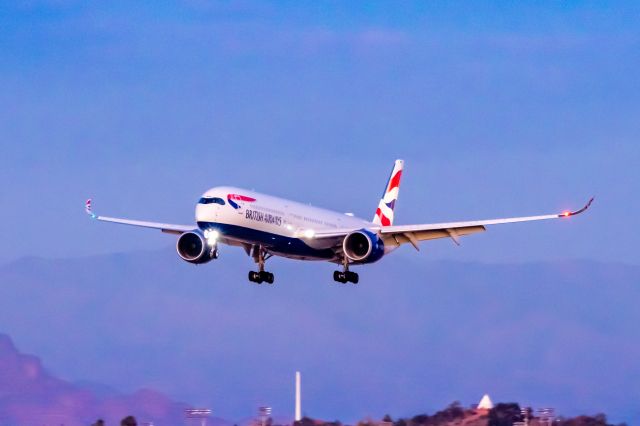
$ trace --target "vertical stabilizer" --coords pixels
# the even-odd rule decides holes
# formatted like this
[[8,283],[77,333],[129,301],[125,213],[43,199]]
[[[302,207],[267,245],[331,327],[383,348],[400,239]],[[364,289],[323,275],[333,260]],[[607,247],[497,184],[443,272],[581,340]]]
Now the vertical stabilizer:
[[393,225],[395,204],[397,200],[404,161],[399,159],[394,162],[395,163],[381,199],[379,203],[372,222],[378,225],[385,226],[389,226]]
[[300,373],[301,372],[297,371],[295,377],[295,421],[297,422],[301,421],[302,417],[301,412],[301,378]]

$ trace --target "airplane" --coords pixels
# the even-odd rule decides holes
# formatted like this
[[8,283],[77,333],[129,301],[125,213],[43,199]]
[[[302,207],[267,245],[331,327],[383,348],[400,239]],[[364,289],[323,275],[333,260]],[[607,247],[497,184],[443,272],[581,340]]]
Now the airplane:
[[404,244],[410,244],[418,251],[420,241],[444,238],[451,238],[458,246],[460,237],[484,231],[488,225],[566,218],[580,214],[591,206],[593,198],[581,209],[557,214],[485,220],[428,224],[394,225],[394,213],[405,161],[398,159],[395,163],[371,222],[348,213],[340,213],[244,189],[228,186],[213,187],[202,195],[195,208],[195,225],[178,225],[117,218],[97,215],[92,211],[92,199],[86,200],[85,211],[94,220],[157,229],[165,233],[178,235],[175,249],[182,260],[194,264],[203,264],[218,258],[218,244],[242,247],[257,265],[259,271],[250,271],[248,277],[250,282],[274,284],[274,274],[265,270],[265,262],[274,255],[301,260],[329,261],[342,266],[332,274],[336,282],[357,284],[360,280],[358,274],[350,270],[350,266],[367,264],[375,262]]

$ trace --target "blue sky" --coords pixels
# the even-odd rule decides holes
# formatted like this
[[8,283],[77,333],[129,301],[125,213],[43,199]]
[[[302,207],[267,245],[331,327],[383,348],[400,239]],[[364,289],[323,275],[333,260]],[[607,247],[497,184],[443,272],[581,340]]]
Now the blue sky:
[[[549,213],[579,207],[593,195],[597,198],[590,212],[573,220],[501,226],[463,240],[460,248],[445,240],[425,244],[419,254],[406,247],[363,273],[363,277],[394,277],[410,264],[402,293],[411,312],[417,302],[427,304],[418,323],[412,315],[386,323],[373,310],[367,314],[380,322],[380,335],[352,309],[363,298],[373,305],[386,297],[382,281],[359,287],[360,295],[342,299],[328,332],[313,344],[344,345],[350,358],[329,375],[321,369],[323,359],[299,353],[329,395],[338,372],[355,366],[360,352],[356,340],[336,343],[332,336],[346,333],[342,320],[356,322],[354,336],[376,345],[383,336],[393,346],[396,326],[408,325],[402,341],[428,353],[434,336],[419,334],[424,328],[457,341],[463,358],[468,336],[476,336],[470,321],[484,320],[492,337],[483,356],[492,360],[493,343],[505,345],[520,329],[502,330],[502,303],[520,320],[507,300],[474,307],[467,319],[452,318],[447,329],[441,328],[438,315],[453,315],[442,302],[460,307],[466,290],[474,289],[473,276],[463,289],[410,271],[430,271],[432,259],[496,263],[572,259],[638,264],[640,169],[640,5],[636,2],[496,2],[168,1],[34,1],[0,2],[0,203],[2,207],[0,264],[24,257],[66,258],[118,252],[136,252],[132,259],[167,252],[157,267],[179,283],[184,273],[193,278],[176,298],[170,283],[159,290],[129,270],[111,269],[129,309],[145,311],[128,335],[104,320],[119,312],[117,302],[106,311],[99,300],[110,298],[107,277],[97,287],[89,274],[76,281],[60,278],[66,289],[56,297],[70,297],[87,322],[57,308],[29,318],[14,298],[22,285],[6,288],[4,325],[20,345],[37,354],[65,378],[102,381],[127,390],[156,383],[154,373],[175,370],[178,377],[158,375],[161,391],[208,405],[214,380],[188,380],[195,370],[183,366],[195,356],[213,373],[229,355],[216,345],[219,332],[242,355],[254,335],[269,341],[258,324],[239,338],[225,322],[207,327],[221,318],[240,323],[246,312],[225,302],[248,297],[276,321],[283,319],[274,306],[286,305],[299,296],[314,311],[314,298],[290,283],[312,274],[316,285],[333,267],[276,260],[283,282],[266,305],[244,280],[245,254],[223,248],[220,261],[201,280],[207,281],[218,271],[231,282],[209,288],[172,254],[174,238],[157,232],[92,223],[83,212],[85,198],[93,196],[97,213],[166,222],[192,223],[196,199],[209,187],[226,184],[249,188],[371,218],[394,158],[404,158],[406,167],[396,212],[396,223],[419,223]],[[626,366],[635,367],[634,309],[627,304],[612,316],[592,297],[588,306],[575,303],[582,289],[578,275],[571,288],[548,290],[562,295],[559,308],[536,302],[553,313],[554,322],[522,320],[544,338],[549,329],[559,329],[552,356],[544,361],[535,393],[519,375],[533,353],[527,349],[510,361],[510,374],[497,389],[499,398],[548,396],[545,376],[558,381],[557,400],[573,413],[609,394],[614,402],[602,406],[630,419],[632,407],[606,390],[632,383]],[[192,319],[211,339],[203,350],[188,350],[132,375],[117,377],[120,350],[136,357],[163,350],[167,334],[148,335],[147,320],[197,346],[175,317],[192,303],[198,308]],[[426,408],[435,409],[457,397],[471,401],[496,376],[477,370],[470,384],[463,373]],[[429,376],[420,357],[391,384],[408,393],[434,391],[427,379],[422,388],[403,387],[402,379]],[[245,393],[254,384],[245,376],[226,412],[231,416],[247,412]],[[357,420],[369,388],[335,413]],[[26,306],[38,302],[47,268],[19,299]],[[575,376],[555,375],[575,362],[564,350],[572,336],[578,339]],[[409,406],[389,400],[389,409],[404,415],[423,408],[423,401],[414,399]],[[636,290],[629,285],[608,297],[612,304],[633,300]],[[60,350],[60,341],[82,347],[83,365]],[[600,358],[625,360],[607,370],[595,371]],[[443,343],[436,355],[449,369],[449,345]],[[313,287],[314,294],[331,299],[334,289]],[[529,283],[522,300],[536,297],[536,283]],[[235,364],[226,379],[232,384],[243,364]],[[153,308],[164,303],[181,308],[158,313]],[[266,355],[277,366],[282,354],[277,349]],[[605,291],[606,278],[594,279],[594,288]],[[113,332],[96,337],[94,330],[104,326]],[[585,310],[584,316],[564,315],[573,308]],[[275,336],[289,343],[286,327]],[[288,364],[264,377],[292,370]],[[102,370],[93,369],[95,359],[105,362]],[[379,375],[391,381],[392,367]],[[58,332],[42,333],[50,323]],[[591,388],[599,380],[611,387]]]
[[404,2],[400,8],[395,2],[191,2],[117,2],[43,1],[4,2],[0,8],[0,82],[2,153],[0,164],[3,245],[0,260],[45,253],[58,257],[170,245],[165,237],[147,232],[98,228],[81,218],[84,198],[93,196],[99,213],[181,223],[193,221],[193,202],[207,187],[231,183],[370,217],[393,159],[400,156],[408,162],[396,219],[400,223],[483,218],[552,212],[578,206],[594,194],[598,199],[591,214],[572,223],[515,225],[469,240],[461,250],[437,242],[430,247],[432,257],[497,261],[576,257],[637,263],[636,249],[640,149],[638,145],[640,85],[636,76],[640,59],[637,3],[627,2],[542,2],[526,5],[509,2]]

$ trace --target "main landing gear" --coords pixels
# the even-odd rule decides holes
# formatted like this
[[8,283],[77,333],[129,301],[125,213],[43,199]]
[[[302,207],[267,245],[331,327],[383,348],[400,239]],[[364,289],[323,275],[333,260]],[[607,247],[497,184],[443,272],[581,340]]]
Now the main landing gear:
[[338,282],[342,283],[353,282],[351,283],[356,284],[359,282],[359,278],[358,274],[350,271],[343,271],[345,272],[338,271],[334,271],[333,276],[334,280]]
[[264,270],[265,261],[271,257],[271,255],[265,252],[265,250],[261,247],[256,247],[254,246],[252,250],[252,255],[259,268],[259,271],[249,271],[248,276],[249,281],[259,284],[263,282],[270,284],[274,284],[274,274]]
[[358,274],[353,272],[349,271],[349,266],[348,261],[345,257],[343,260],[343,265],[344,271],[334,271],[333,276],[333,280],[344,284],[345,283],[350,282],[356,285],[359,281],[359,277]]
[[248,275],[248,277],[250,281],[255,283],[260,284],[263,282],[265,282],[269,284],[273,284],[274,280],[274,274],[269,272],[263,271],[250,271]]

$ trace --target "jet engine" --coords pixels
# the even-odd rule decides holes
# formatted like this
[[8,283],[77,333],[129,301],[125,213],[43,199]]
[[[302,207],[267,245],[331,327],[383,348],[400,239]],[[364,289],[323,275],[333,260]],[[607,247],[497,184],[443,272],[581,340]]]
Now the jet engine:
[[208,245],[205,236],[197,231],[192,231],[181,234],[177,241],[176,246],[177,252],[182,259],[193,264],[201,264],[209,262],[217,257],[217,249]]
[[345,237],[343,241],[343,251],[349,260],[356,263],[373,263],[380,259],[384,254],[384,244],[381,238],[376,234],[367,230],[364,229],[352,232]]

